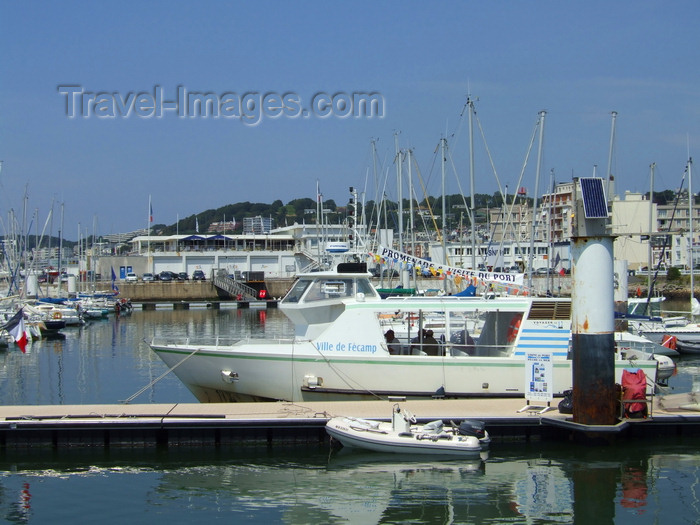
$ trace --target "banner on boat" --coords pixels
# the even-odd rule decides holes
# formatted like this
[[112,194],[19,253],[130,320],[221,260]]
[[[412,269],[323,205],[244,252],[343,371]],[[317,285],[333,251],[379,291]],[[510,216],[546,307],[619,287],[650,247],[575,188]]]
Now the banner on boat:
[[488,282],[514,286],[523,286],[524,282],[524,274],[520,273],[498,273],[474,270],[441,265],[435,263],[409,254],[379,246],[376,254],[371,254],[379,264],[385,264],[391,262],[401,268],[407,267],[417,269],[421,271],[429,271],[434,275],[438,275],[460,280],[464,279],[476,282]]

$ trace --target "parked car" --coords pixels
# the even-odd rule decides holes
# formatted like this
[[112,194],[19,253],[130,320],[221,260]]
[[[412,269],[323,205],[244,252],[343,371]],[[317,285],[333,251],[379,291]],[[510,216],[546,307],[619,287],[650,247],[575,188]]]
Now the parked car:
[[197,280],[204,281],[206,280],[205,273],[201,270],[195,270],[192,275],[192,280],[197,281]]
[[185,272],[180,272],[179,271],[177,279],[182,281],[189,280],[189,277],[187,273]]
[[146,282],[150,282],[155,281],[155,278],[153,274],[147,272],[142,275],[142,281]]
[[136,282],[138,281],[138,277],[136,273],[132,272],[128,272],[126,275],[126,279],[124,279],[128,282]]
[[161,281],[165,282],[169,282],[173,280],[172,276],[172,272],[168,271],[161,271],[158,275],[158,279]]
[[369,270],[374,277],[378,277],[382,276],[386,278],[387,277],[398,277],[399,273],[396,269],[381,268],[379,265]]

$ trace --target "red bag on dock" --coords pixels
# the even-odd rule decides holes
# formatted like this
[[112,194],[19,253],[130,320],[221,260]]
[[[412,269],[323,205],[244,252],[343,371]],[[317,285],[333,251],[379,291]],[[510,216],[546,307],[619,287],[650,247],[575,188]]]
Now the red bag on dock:
[[638,403],[634,403],[624,402],[624,412],[626,417],[647,417],[647,406],[645,402],[646,398],[646,375],[642,369],[624,369],[622,375],[622,397],[625,401],[638,399],[643,401]]

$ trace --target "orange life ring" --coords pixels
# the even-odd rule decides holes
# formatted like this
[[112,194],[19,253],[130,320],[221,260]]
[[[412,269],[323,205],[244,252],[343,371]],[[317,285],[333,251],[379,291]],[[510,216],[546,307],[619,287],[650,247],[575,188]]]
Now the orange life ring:
[[58,320],[63,318],[62,313],[59,311],[55,311],[53,314],[53,319],[57,319]]
[[511,319],[507,334],[507,342],[514,342],[518,334],[521,323],[522,318],[522,314],[515,314]]

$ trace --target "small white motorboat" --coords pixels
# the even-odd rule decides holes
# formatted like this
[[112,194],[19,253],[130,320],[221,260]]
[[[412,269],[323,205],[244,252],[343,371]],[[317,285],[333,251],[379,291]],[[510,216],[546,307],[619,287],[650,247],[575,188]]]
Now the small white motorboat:
[[415,416],[404,408],[400,408],[397,403],[392,412],[392,422],[385,422],[349,417],[334,417],[327,422],[326,429],[329,435],[340,442],[345,447],[392,453],[471,456],[479,456],[482,451],[487,449],[490,443],[488,432],[484,428],[483,422],[474,420],[464,420],[458,425],[452,422],[446,428],[441,419],[422,425],[417,424]]

